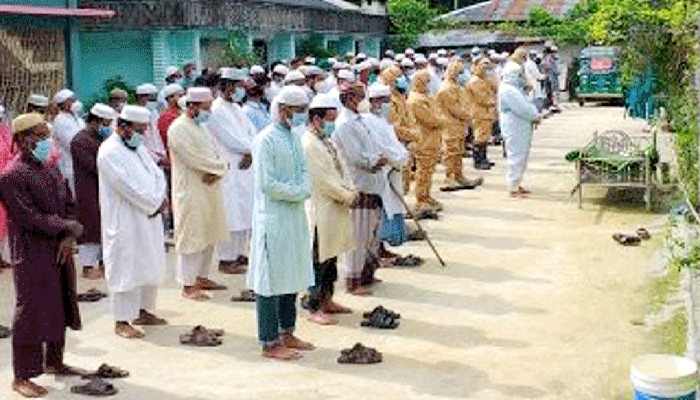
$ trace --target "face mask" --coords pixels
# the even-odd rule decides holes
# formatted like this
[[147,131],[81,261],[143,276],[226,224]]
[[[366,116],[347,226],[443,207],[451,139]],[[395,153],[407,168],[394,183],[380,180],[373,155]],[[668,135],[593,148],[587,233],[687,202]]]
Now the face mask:
[[396,89],[403,93],[407,92],[409,87],[409,82],[406,76],[402,75],[397,79],[396,84]]
[[148,101],[146,104],[146,108],[147,108],[151,111],[156,111],[158,107],[158,102],[156,101]]
[[460,86],[464,86],[466,85],[468,81],[468,77],[466,73],[464,72],[457,76],[457,82]]
[[335,130],[335,122],[324,121],[323,128],[323,136],[327,138],[331,136]]
[[134,131],[130,139],[126,140],[125,141],[126,145],[132,149],[135,149],[139,147],[142,143],[143,139],[143,134],[140,132],[138,132]]
[[82,102],[78,101],[75,101],[71,106],[71,112],[75,115],[77,115],[81,113],[83,109],[83,105]]
[[371,103],[367,99],[363,99],[358,105],[357,110],[359,113],[366,113],[370,111],[371,107]]
[[380,111],[381,115],[385,118],[388,118],[389,113],[391,108],[391,104],[389,103],[382,103],[381,106]]
[[201,110],[195,117],[194,119],[197,124],[201,125],[207,123],[209,120],[211,113],[212,112],[208,111]]
[[323,91],[324,87],[324,82],[316,82],[314,85],[314,90],[316,93],[320,93]]
[[99,136],[103,139],[104,139],[108,138],[111,134],[112,130],[111,131],[111,127],[105,126],[101,126],[103,127],[99,127],[97,132]]
[[244,88],[238,87],[236,87],[234,92],[233,95],[233,100],[236,102],[241,102],[244,98],[246,95],[246,91]]
[[290,124],[292,127],[296,127],[304,125],[307,123],[308,115],[309,114],[303,113],[293,113],[291,119]]
[[52,143],[50,138],[48,138],[37,142],[34,149],[32,153],[35,158],[43,164],[45,164],[49,157],[51,150]]

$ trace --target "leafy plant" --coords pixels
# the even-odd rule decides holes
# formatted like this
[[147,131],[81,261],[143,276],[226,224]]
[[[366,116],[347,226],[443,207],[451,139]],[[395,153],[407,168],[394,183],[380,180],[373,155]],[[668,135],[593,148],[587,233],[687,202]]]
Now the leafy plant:
[[336,56],[333,52],[327,49],[319,44],[307,39],[302,41],[299,50],[299,54],[305,57],[311,56],[312,57],[322,59],[330,58]]
[[419,35],[440,25],[435,19],[441,12],[441,10],[430,5],[429,0],[388,0],[387,5],[389,19],[391,23],[392,32],[397,36],[397,42],[400,47],[407,47],[414,46],[418,41]]
[[230,34],[228,38],[228,43],[221,55],[218,63],[223,66],[232,66],[237,68],[246,67],[260,64],[263,57],[263,55],[256,52],[251,48],[247,34],[242,31],[235,31]]

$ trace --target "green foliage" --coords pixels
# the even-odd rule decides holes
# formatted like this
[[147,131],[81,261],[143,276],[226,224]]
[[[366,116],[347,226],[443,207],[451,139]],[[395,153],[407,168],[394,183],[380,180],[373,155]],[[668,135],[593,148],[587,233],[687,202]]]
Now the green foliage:
[[246,33],[242,31],[237,31],[230,34],[228,38],[228,45],[221,55],[219,62],[224,66],[232,66],[238,68],[260,64],[263,57],[259,54],[252,50]]
[[335,54],[318,43],[311,40],[303,40],[298,53],[306,57],[310,56],[319,59],[325,59],[330,58],[335,56]]
[[430,5],[429,0],[388,0],[387,5],[389,18],[392,26],[392,31],[397,37],[397,41],[398,47],[408,47],[413,46],[417,43],[419,35],[438,26],[434,19],[442,12],[440,10]]

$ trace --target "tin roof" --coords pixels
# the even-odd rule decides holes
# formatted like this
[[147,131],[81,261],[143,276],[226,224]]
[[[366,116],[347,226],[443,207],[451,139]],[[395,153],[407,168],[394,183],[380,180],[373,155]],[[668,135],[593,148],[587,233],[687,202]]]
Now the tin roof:
[[23,15],[28,15],[40,17],[63,17],[86,18],[110,18],[114,16],[115,12],[111,10],[86,8],[45,7],[22,5],[0,5],[0,14]]
[[582,0],[489,0],[471,6],[456,10],[450,13],[444,15],[441,17],[459,21],[470,22],[488,22],[511,21],[526,21],[530,11],[535,7],[541,7],[548,11],[553,17],[564,17]]

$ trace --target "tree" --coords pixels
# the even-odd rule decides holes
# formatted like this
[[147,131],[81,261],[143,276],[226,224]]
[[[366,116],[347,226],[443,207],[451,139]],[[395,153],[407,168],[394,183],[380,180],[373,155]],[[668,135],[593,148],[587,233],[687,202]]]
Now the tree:
[[419,35],[427,31],[436,26],[434,19],[440,14],[440,10],[431,6],[428,0],[388,0],[387,5],[389,18],[392,25],[392,32],[398,36],[398,44],[402,47],[407,47],[414,46],[418,41]]

